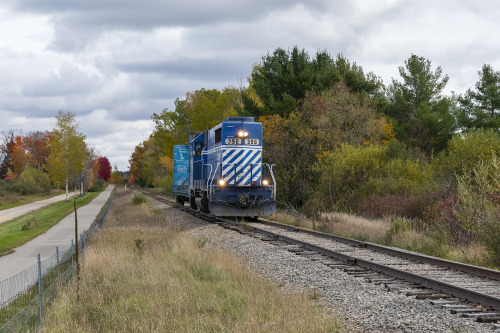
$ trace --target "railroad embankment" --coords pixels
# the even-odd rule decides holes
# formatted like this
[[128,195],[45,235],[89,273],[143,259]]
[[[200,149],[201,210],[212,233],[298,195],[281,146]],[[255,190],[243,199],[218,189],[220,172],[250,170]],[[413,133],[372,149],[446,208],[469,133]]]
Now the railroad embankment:
[[375,219],[369,219],[354,215],[342,213],[324,213],[317,219],[310,219],[291,213],[281,211],[270,217],[273,221],[341,236],[388,246],[392,246],[446,259],[488,268],[499,269],[496,265],[492,263],[485,247],[475,242],[467,244],[457,244],[449,240],[445,230],[437,228],[430,231],[415,224],[413,220],[402,217]]

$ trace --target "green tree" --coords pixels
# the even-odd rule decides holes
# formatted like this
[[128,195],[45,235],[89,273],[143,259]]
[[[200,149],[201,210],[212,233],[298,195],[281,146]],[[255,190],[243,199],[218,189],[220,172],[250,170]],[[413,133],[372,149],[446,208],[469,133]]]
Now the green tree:
[[185,101],[184,100],[186,114],[189,121],[191,130],[202,131],[211,128],[230,116],[234,116],[238,115],[237,108],[239,108],[241,103],[241,96],[239,91],[235,88],[226,88],[222,91],[215,89],[210,90],[202,89],[187,93]]
[[56,125],[52,131],[51,142],[51,150],[48,162],[48,167],[49,173],[54,183],[60,181],[64,181],[66,190],[66,200],[69,200],[68,195],[69,179],[76,176],[79,172],[83,172],[85,163],[87,159],[87,152],[85,140],[85,136],[79,130],[79,124],[76,122],[74,114],[70,112],[64,112],[60,110],[56,117]]
[[446,173],[453,177],[472,174],[477,165],[478,161],[482,160],[487,161],[491,160],[493,155],[500,156],[500,133],[492,129],[479,129],[461,133],[455,134],[449,142],[448,147],[448,153],[441,156],[437,161],[443,173]]
[[[262,116],[264,116],[264,105],[258,95],[255,89],[253,80],[251,76],[247,78],[249,86],[245,88],[240,89],[241,93],[241,99],[243,107],[241,111],[242,115],[249,116],[253,116],[257,119]],[[259,70],[262,67],[259,65],[254,65],[253,70],[254,72]]]
[[312,88],[313,74],[309,56],[305,50],[300,51],[296,45],[290,53],[280,48],[276,49],[273,54],[262,57],[262,62],[261,66],[254,68],[252,75],[255,90],[265,106],[265,114],[277,114],[285,116],[291,113],[297,107],[297,100],[301,98]]
[[500,161],[494,152],[489,159],[480,158],[475,165],[471,173],[468,173],[457,176],[457,194],[459,202],[456,206],[455,211],[463,227],[476,233],[480,241],[486,248],[490,255],[491,263],[500,268]]
[[187,93],[184,100],[176,99],[175,104],[175,111],[170,111],[166,108],[159,114],[154,113],[151,117],[155,124],[155,128],[152,135],[155,138],[153,142],[155,146],[153,150],[157,153],[158,161],[165,155],[172,157],[173,151],[173,145],[187,143],[190,131],[203,131],[216,125],[229,116],[236,116],[241,108],[241,94],[238,89],[229,87],[221,91],[214,89],[210,90],[202,89]]
[[49,176],[40,168],[30,166],[26,166],[23,170],[19,177],[19,181],[27,186],[32,189],[33,189],[33,193],[49,193],[51,189],[51,184]]
[[117,165],[115,164],[113,168],[112,175],[111,173],[112,179],[113,179],[115,184],[121,184],[121,185],[125,184],[124,177],[123,178],[122,172],[119,171]]
[[276,114],[286,116],[296,109],[308,91],[320,92],[331,87],[342,79],[354,92],[364,92],[374,96],[381,96],[382,85],[379,79],[372,74],[365,75],[361,67],[351,63],[340,54],[335,60],[325,51],[318,52],[313,60],[305,50],[300,51],[296,45],[290,52],[280,48],[276,49],[272,54],[262,57],[262,63],[253,69],[252,76],[253,87],[264,107],[260,108],[244,97],[245,110],[252,112],[255,116]]
[[[186,105],[185,101],[180,100],[177,98],[174,103],[175,105],[175,111],[170,111],[165,109],[159,114],[154,113],[151,117],[155,124],[155,128],[152,135],[155,139],[155,142],[163,152],[162,156],[168,153],[172,156],[174,144],[184,144],[189,140],[190,125],[191,127],[186,111]],[[132,161],[138,166],[139,160],[132,158]],[[136,148],[135,154],[141,154],[141,149]],[[140,177],[140,172],[134,173],[134,177]],[[140,178],[135,178],[136,181],[140,182]]]
[[446,143],[453,134],[455,127],[455,120],[451,113],[453,99],[442,96],[442,92],[448,81],[448,76],[443,76],[441,66],[432,71],[430,61],[412,54],[410,58],[405,61],[405,66],[399,66],[399,72],[403,81],[393,80],[388,89],[389,104],[386,109],[386,113],[394,120],[396,132],[399,140],[407,142],[410,146],[419,148],[429,154],[435,151],[440,151],[446,147]]
[[458,97],[459,106],[457,116],[460,127],[465,129],[478,128],[500,128],[500,72],[496,71],[488,64],[484,64],[479,74],[479,79],[475,86],[477,90],[468,89],[464,95]]

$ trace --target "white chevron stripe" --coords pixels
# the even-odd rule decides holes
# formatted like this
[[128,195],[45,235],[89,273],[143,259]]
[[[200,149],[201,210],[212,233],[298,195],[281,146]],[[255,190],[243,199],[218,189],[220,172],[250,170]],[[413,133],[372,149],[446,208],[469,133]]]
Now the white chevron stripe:
[[[253,154],[252,153],[248,156],[246,156],[249,152],[249,150],[245,150],[237,159],[233,161],[229,164],[225,164],[228,165],[243,165],[245,164],[251,159]],[[229,159],[225,160],[223,158],[223,163],[227,163]],[[256,151],[256,155],[260,155],[260,153]],[[244,160],[242,159],[245,158]]]
[[[248,150],[244,150],[242,154],[235,160],[231,163],[234,164],[240,164],[239,162],[248,154]],[[252,154],[248,155],[251,156],[251,155]],[[245,158],[248,159],[248,157]]]
[[251,151],[257,151],[262,152],[262,149],[260,148],[238,148],[234,149],[224,149],[223,152],[223,158],[226,158],[230,153],[232,157],[234,155],[235,155],[242,150],[246,152]]
[[[240,186],[251,185],[251,181],[257,181],[261,178],[262,170],[261,163],[256,163],[262,159],[262,148],[252,148],[248,149],[244,148],[237,148],[235,149],[223,149],[222,168],[222,176],[228,185],[236,185]],[[249,172],[252,167],[255,169],[260,167],[260,171],[253,175]],[[241,155],[233,161],[229,163],[234,157],[241,153]],[[242,177],[242,176],[248,172],[248,175]],[[245,164],[247,167],[242,168]],[[232,181],[228,180],[232,178]]]
[[261,178],[262,172],[262,171],[261,169],[258,173],[254,174],[254,176],[252,180],[253,181],[257,181]]

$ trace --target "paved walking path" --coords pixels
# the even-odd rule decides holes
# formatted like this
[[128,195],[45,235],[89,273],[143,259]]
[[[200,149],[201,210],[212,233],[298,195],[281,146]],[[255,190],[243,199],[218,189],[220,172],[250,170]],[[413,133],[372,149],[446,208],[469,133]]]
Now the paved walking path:
[[[56,246],[63,250],[69,247],[74,236],[74,212],[64,218],[56,225],[43,234],[18,248],[11,254],[0,257],[0,280],[7,278],[25,269],[37,261],[37,254],[41,253],[41,261],[55,253]],[[109,185],[107,189],[100,194],[86,206],[81,207],[77,209],[78,227],[78,234],[89,228],[104,205],[109,197],[115,185]]]
[[[38,201],[8,209],[0,210],[0,223],[6,222],[18,217],[39,209],[50,204],[58,202],[66,199],[66,193],[61,195],[55,196],[51,198]],[[71,192],[70,195],[71,197]]]

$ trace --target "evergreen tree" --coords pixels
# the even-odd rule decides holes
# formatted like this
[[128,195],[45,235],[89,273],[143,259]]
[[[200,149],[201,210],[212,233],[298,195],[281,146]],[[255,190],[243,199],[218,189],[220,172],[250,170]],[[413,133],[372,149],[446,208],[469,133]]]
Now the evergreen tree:
[[452,105],[452,99],[442,96],[442,92],[448,81],[448,76],[443,76],[441,66],[437,67],[435,71],[431,71],[431,62],[422,57],[414,55],[405,61],[405,65],[398,68],[403,82],[393,80],[388,90],[389,104],[385,112],[393,119],[398,139],[406,142],[411,146],[416,147],[428,153],[437,152],[446,147],[446,143],[453,134],[455,127],[455,120],[451,113]]
[[481,71],[478,72],[479,79],[475,86],[477,90],[468,89],[465,95],[458,97],[459,107],[457,112],[457,116],[459,124],[463,129],[482,128],[500,128],[500,72],[496,71],[488,64],[484,64]]
[[254,68],[251,79],[251,86],[255,91],[259,100],[263,104],[260,108],[254,100],[244,95],[243,100],[246,111],[257,117],[263,115],[274,115],[287,116],[299,106],[308,91],[314,91],[319,93],[330,88],[342,80],[351,90],[358,93],[366,93],[373,97],[382,97],[382,83],[376,76],[370,73],[365,75],[361,67],[351,63],[340,54],[335,60],[325,51],[318,52],[313,60],[305,50],[300,51],[296,45],[291,52],[280,48],[276,49],[273,54],[262,57],[262,63]]

